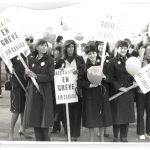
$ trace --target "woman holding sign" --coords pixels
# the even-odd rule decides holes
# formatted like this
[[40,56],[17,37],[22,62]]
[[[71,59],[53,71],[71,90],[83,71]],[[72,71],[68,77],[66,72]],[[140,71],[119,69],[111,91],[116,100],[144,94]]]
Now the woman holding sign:
[[[26,97],[25,89],[27,85],[27,81],[24,76],[25,69],[24,68],[19,58],[17,56],[12,59],[11,60],[11,61],[13,65],[13,72],[15,72],[21,83],[20,85],[19,81],[16,78],[14,74],[10,74],[10,97],[11,101],[10,110],[12,114],[11,119],[11,123],[10,127],[9,138],[8,140],[13,141],[14,139],[14,128],[20,113],[21,120],[21,124],[19,132],[21,138],[21,135],[25,137],[25,138],[29,138],[31,139],[32,137],[26,133],[23,127],[23,117],[25,105]],[[10,73],[7,67],[6,66],[6,70],[9,74]],[[21,85],[22,83],[23,87]]]
[[54,75],[54,61],[52,57],[48,57],[47,55],[48,43],[43,39],[39,39],[36,43],[35,48],[38,52],[36,57],[32,57],[34,58],[29,60],[29,68],[26,72],[26,76],[35,78],[39,86],[39,92],[30,80],[27,89],[27,96],[25,109],[24,116],[24,126],[27,127],[33,127],[34,129],[36,141],[49,141],[50,139],[48,133],[50,125],[51,126],[53,126],[54,115],[53,112],[53,105],[52,90],[51,86]]
[[[65,40],[63,52],[64,54],[65,68],[72,67],[76,68],[73,73],[78,75],[80,69],[83,69],[85,62],[84,64],[84,60],[82,56],[78,56],[77,53],[77,49],[76,44],[74,40],[67,40],[66,42]],[[80,135],[81,122],[82,106],[82,99],[79,95],[78,98],[78,102],[74,103],[69,103],[69,108],[70,124],[70,129],[72,141],[77,141],[77,139]]]
[[118,136],[120,130],[120,140],[123,142],[128,142],[127,139],[127,138],[129,123],[133,123],[135,122],[134,103],[134,96],[132,91],[128,91],[127,93],[127,88],[133,84],[133,78],[127,71],[125,67],[125,63],[127,59],[127,56],[126,56],[128,49],[128,43],[125,41],[119,40],[116,45],[117,52],[117,56],[111,59],[111,60],[108,66],[108,70],[107,75],[109,76],[110,82],[113,87],[113,91],[114,90],[112,94],[114,95],[120,91],[125,92],[125,93],[120,96],[116,98],[110,102],[112,111],[113,124],[114,142],[118,142],[119,141]]
[[[140,87],[139,89],[138,87],[135,99],[136,103],[137,113],[137,134],[139,139],[141,140],[145,140],[145,138],[146,138],[150,139],[150,92],[149,92],[145,94],[143,94],[141,90],[140,91]],[[143,47],[145,50],[144,57],[142,63],[142,65],[143,67],[149,64],[150,64],[150,43],[148,43],[143,46]],[[144,119],[144,110],[146,114],[145,115],[146,119]],[[146,126],[146,130],[144,129]],[[145,123],[143,122],[146,121]]]
[[[100,65],[101,60],[99,59],[97,59],[97,52],[95,44],[90,44],[86,46],[87,61],[86,64],[85,69],[79,70],[81,71],[79,75],[79,84],[83,89],[83,116],[82,118],[84,127],[89,128],[90,136],[90,141],[93,142],[94,142],[94,130],[95,128],[99,128],[100,137],[100,141],[103,142],[104,140],[104,127],[108,127],[112,125],[112,121],[110,108],[108,100],[108,94],[105,88],[101,83],[102,77],[100,73]],[[93,81],[96,79],[95,77],[96,75],[95,73],[98,69],[99,71],[97,74],[97,81]],[[93,70],[95,67],[95,72],[94,70],[90,72],[90,71],[93,67]],[[93,77],[92,75],[93,73]]]

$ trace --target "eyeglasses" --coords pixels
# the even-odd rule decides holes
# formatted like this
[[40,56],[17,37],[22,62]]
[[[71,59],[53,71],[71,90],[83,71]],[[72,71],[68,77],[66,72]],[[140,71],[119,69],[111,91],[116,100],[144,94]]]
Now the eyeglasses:
[[33,41],[33,39],[28,38],[24,39],[28,42],[32,43]]

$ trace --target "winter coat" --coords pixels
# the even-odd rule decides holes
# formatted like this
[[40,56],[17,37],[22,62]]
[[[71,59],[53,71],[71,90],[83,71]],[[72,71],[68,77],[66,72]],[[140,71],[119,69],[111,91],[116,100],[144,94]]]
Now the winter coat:
[[30,59],[29,66],[30,69],[37,75],[37,79],[36,80],[39,86],[39,93],[33,84],[34,83],[30,80],[28,85],[27,92],[27,96],[25,109],[24,116],[24,126],[27,127],[38,127],[47,128],[53,125],[54,118],[53,107],[52,87],[52,82],[54,75],[54,61],[52,57],[48,57],[47,55],[38,60],[37,58]]
[[83,126],[89,128],[104,127],[111,126],[112,124],[112,120],[110,108],[108,100],[108,95],[104,86],[102,85],[92,88],[89,87],[91,83],[90,82],[87,77],[87,71],[90,67],[100,65],[100,60],[97,60],[97,62],[94,66],[88,58],[85,67],[86,68],[79,71],[81,71],[79,75],[79,86],[83,88],[83,117],[82,115]]
[[[114,124],[126,124],[135,122],[134,104],[134,96],[132,91],[129,91],[125,93],[111,101],[111,106],[113,121]],[[113,89],[112,95],[114,95],[119,92],[120,92],[119,89],[121,87],[126,87],[126,88],[132,85],[133,83],[133,77],[126,71],[125,64],[126,59],[124,59],[120,56],[118,55],[112,59],[111,60],[108,67],[108,71],[107,73],[109,77],[111,85],[112,85],[112,91]]]

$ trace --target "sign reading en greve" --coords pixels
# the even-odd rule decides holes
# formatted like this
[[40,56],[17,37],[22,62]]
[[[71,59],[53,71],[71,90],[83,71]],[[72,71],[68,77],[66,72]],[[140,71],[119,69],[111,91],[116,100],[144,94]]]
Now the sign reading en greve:
[[28,46],[25,41],[24,37],[22,37],[20,33],[17,30],[17,25],[19,24],[14,24],[16,23],[12,21],[14,20],[10,17],[11,12],[8,8],[7,10],[1,13],[0,16],[0,54],[2,54],[9,59],[10,59],[20,54],[21,53],[25,54],[26,51],[26,54],[28,50],[28,52],[30,51]]
[[75,69],[72,67],[70,68],[64,68],[64,70],[63,71],[59,69],[56,69],[55,72],[54,80],[55,86],[55,90],[56,104],[72,103],[77,102],[78,102],[78,96],[76,94],[75,90],[77,86],[77,75],[75,75],[71,72]]

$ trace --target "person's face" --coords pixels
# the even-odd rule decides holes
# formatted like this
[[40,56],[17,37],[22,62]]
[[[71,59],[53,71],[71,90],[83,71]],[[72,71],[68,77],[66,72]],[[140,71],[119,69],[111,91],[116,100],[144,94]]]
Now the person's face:
[[96,61],[97,53],[95,52],[89,52],[87,55],[87,56],[91,62]]
[[147,59],[150,59],[150,46],[147,46],[146,51],[145,49],[145,54]]
[[33,38],[29,37],[26,37],[25,40],[30,49],[33,49],[34,45],[33,47],[33,40],[34,42]]
[[126,56],[128,48],[126,47],[118,47],[117,51],[122,57]]
[[73,44],[69,44],[71,45],[67,48],[67,52],[68,56],[73,56],[74,50],[74,45]]
[[40,45],[39,45],[35,48],[39,51],[38,52],[43,54],[47,53],[48,47],[47,43],[45,43]]
[[56,49],[54,54],[55,58],[59,58],[60,56],[60,54],[58,50],[57,51]]
[[60,39],[59,45],[61,45],[62,47],[63,43],[63,38],[61,41]]

